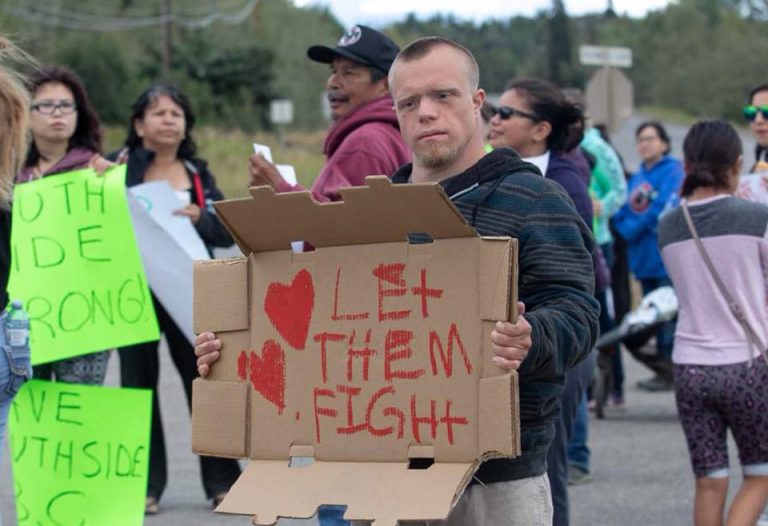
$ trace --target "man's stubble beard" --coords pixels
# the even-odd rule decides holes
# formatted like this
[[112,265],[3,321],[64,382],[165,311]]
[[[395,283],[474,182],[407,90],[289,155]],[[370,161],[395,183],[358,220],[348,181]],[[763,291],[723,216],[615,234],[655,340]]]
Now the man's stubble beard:
[[442,168],[449,165],[455,161],[459,155],[460,149],[459,147],[449,148],[441,148],[440,145],[433,144],[429,144],[427,153],[418,153],[414,152],[415,157],[417,157],[422,167],[432,170]]

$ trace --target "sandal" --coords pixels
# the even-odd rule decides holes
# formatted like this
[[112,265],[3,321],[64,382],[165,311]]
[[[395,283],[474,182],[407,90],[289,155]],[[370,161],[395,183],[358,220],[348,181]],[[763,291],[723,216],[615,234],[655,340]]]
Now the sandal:
[[151,496],[147,496],[145,504],[145,515],[155,515],[159,513],[159,504],[156,498]]

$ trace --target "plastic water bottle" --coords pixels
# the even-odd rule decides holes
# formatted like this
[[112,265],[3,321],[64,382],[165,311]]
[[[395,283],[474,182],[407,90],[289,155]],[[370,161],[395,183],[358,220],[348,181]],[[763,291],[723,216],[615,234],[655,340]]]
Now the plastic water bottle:
[[10,306],[6,321],[6,334],[7,344],[14,350],[21,348],[26,348],[28,345],[30,323],[28,315],[23,308],[23,303],[19,300],[13,300]]

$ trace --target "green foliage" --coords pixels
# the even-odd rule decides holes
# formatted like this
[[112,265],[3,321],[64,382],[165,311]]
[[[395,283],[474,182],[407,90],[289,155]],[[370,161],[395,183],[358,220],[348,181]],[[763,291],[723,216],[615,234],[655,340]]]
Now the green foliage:
[[260,2],[252,25],[253,37],[274,53],[272,91],[279,98],[294,100],[294,127],[303,129],[323,127],[327,124],[323,117],[321,103],[327,78],[329,74],[328,66],[310,61],[307,57],[307,49],[312,45],[319,44],[330,45],[336,42],[345,30],[326,8],[314,7],[296,9],[289,0],[270,0]]
[[572,86],[577,84],[579,75],[574,63],[574,55],[572,45],[570,22],[562,0],[553,0],[553,7],[547,23],[547,37],[548,79],[558,85],[563,86]]
[[523,76],[546,76],[546,49],[545,17],[541,15],[534,20],[522,17],[516,17],[506,20],[490,20],[478,25],[464,21],[458,21],[451,16],[438,15],[423,21],[410,14],[405,20],[387,27],[384,31],[402,47],[420,37],[431,35],[440,36],[454,40],[466,46],[475,56],[480,66],[480,85],[488,92],[501,92],[510,79]]
[[676,108],[697,117],[722,117],[739,120],[741,106],[750,87],[766,81],[764,59],[768,50],[764,23],[743,17],[735,7],[720,4],[714,9],[710,0],[684,0],[661,11],[655,12],[640,20],[619,18],[609,21],[601,28],[598,44],[623,45],[633,48],[634,66],[627,71],[635,86],[637,103]]
[[[172,32],[172,65],[171,80],[187,93],[201,122],[228,127],[236,127],[248,130],[268,129],[269,101],[274,98],[289,98],[295,101],[295,126],[302,129],[324,127],[321,98],[328,73],[326,67],[312,63],[306,58],[306,50],[311,44],[336,42],[343,30],[326,8],[296,8],[290,0],[269,0],[260,2],[250,18],[237,25],[215,23],[202,28],[188,29],[174,26]],[[15,17],[0,8],[0,27],[43,63],[60,63],[72,67],[84,80],[100,116],[107,123],[123,125],[130,112],[130,106],[140,91],[161,78],[162,27],[157,26],[127,31],[105,32],[66,29],[52,19],[50,25]],[[98,14],[115,21],[137,9],[145,16],[160,14],[160,0],[57,0],[57,9]],[[179,12],[192,12],[203,15],[218,6],[219,2],[208,0],[172,0]],[[24,0],[1,0],[18,5]]]
[[50,61],[54,63],[65,64],[78,73],[89,92],[89,96],[99,113],[100,118],[105,122],[120,123],[126,122],[130,114],[130,104],[124,101],[131,101],[141,87],[141,81],[137,79],[135,66],[129,62],[116,41],[103,34],[91,35],[88,47],[88,53],[84,53],[81,43],[71,39],[64,40],[64,44],[55,48]]
[[[383,29],[401,46],[425,35],[441,35],[464,44],[475,54],[481,69],[481,86],[490,92],[501,92],[509,79],[523,77],[547,78],[565,86],[581,87],[595,69],[577,65],[575,57],[579,44],[628,46],[633,50],[634,64],[627,72],[635,84],[636,104],[670,108],[697,116],[721,116],[736,119],[749,87],[766,81],[764,59],[768,52],[764,21],[768,16],[768,0],[679,0],[640,19],[617,16],[611,7],[604,13],[568,18],[561,0],[552,0],[552,9],[534,16],[490,20],[478,24],[443,14],[424,20],[411,15]],[[173,28],[172,78],[190,97],[202,124],[241,128],[250,131],[269,130],[268,107],[270,98],[285,98],[294,100],[295,129],[324,129],[321,101],[328,72],[327,66],[309,61],[305,53],[310,44],[333,44],[344,29],[325,7],[297,8],[291,0],[261,0],[248,20],[236,25],[215,23],[200,29]],[[0,0],[0,28],[43,63],[64,63],[82,75],[101,117],[108,123],[125,124],[131,103],[142,89],[160,77],[162,28],[157,26],[121,32],[74,31],[9,15],[5,5],[31,4],[30,0]],[[57,9],[118,16],[141,10],[143,14],[160,13],[161,0],[56,0]],[[200,14],[220,4],[215,0],[172,0],[175,7]],[[40,3],[50,12],[54,3]]]

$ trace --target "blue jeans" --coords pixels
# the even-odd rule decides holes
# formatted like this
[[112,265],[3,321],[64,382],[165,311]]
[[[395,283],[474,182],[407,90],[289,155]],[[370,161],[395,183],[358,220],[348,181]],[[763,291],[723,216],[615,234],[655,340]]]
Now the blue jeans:
[[589,473],[590,450],[588,446],[588,431],[589,425],[588,402],[586,392],[580,400],[576,417],[572,425],[571,434],[567,450],[568,464],[578,468],[585,473]]
[[[12,351],[10,346],[6,343],[5,326],[7,313],[3,311],[0,315],[0,445],[4,437],[8,414],[12,399],[23,383],[31,377],[30,352],[29,346]],[[3,521],[0,517],[0,526]]]
[[323,505],[318,508],[317,516],[320,526],[349,526],[351,522],[342,519],[347,507],[343,505]]
[[596,353],[593,351],[581,362],[567,372],[565,384],[561,399],[561,412],[555,423],[555,434],[547,455],[547,473],[550,481],[553,509],[553,526],[569,526],[569,507],[567,490],[568,450],[568,444],[571,438],[574,421],[577,417],[579,404],[592,380],[594,372]]

